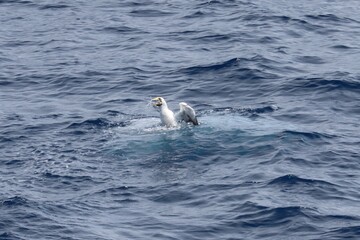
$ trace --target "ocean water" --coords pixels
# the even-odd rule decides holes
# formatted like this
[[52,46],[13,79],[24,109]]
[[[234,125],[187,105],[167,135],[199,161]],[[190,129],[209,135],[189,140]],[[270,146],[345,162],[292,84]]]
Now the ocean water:
[[[283,1],[259,0],[201,0],[191,1],[169,0],[78,1],[38,0],[0,0],[0,240],[111,239],[217,240],[244,239],[360,239],[360,3],[356,0]],[[197,111],[200,126],[183,125],[170,129],[160,126],[159,113],[149,105],[150,98],[164,96],[172,110],[177,110],[179,102],[185,101]]]

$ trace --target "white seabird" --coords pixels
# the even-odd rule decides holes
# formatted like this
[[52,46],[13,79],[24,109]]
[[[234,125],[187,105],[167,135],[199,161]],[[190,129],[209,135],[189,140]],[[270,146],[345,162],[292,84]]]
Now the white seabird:
[[179,103],[180,108],[179,112],[175,114],[169,109],[165,100],[161,97],[152,98],[153,106],[160,107],[160,116],[162,124],[166,126],[167,127],[174,127],[178,125],[178,122],[184,121],[187,122],[191,122],[195,125],[199,125],[194,109],[190,107],[187,103],[183,102]]

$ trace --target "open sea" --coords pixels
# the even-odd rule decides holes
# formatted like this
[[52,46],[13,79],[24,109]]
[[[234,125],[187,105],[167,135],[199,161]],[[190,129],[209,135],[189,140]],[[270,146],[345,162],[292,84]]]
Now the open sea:
[[[120,0],[77,1],[63,0],[0,0],[0,240],[7,240],[124,240],[164,240],[307,239],[360,239],[360,2],[356,0],[300,0],[296,1],[276,0]],[[183,124],[176,128],[161,127],[159,112],[148,103],[152,97],[163,96],[172,110],[177,111],[179,102],[186,102],[196,110],[200,126]]]

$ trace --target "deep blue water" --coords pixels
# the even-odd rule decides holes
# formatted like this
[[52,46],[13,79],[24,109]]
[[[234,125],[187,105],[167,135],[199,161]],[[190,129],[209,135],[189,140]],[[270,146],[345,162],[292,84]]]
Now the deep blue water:
[[[205,1],[155,0],[92,1],[0,0],[0,239],[72,239],[171,239],[198,240],[208,239],[360,239],[360,3],[356,0],[283,1],[259,0],[248,1],[224,0]],[[196,109],[200,125],[169,129],[161,127],[158,112],[149,105],[149,99],[158,96],[164,97],[172,109],[178,109],[178,102],[185,101]]]

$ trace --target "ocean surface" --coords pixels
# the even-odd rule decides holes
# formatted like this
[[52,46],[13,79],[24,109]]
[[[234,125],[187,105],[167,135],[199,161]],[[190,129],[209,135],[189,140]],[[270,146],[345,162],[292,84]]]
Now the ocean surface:
[[[311,239],[360,239],[360,4],[358,0],[320,0],[316,1],[228,0],[122,0],[80,1],[36,0],[0,0],[0,240],[156,239],[160,240]],[[175,112],[183,100],[192,106],[198,114],[199,126],[184,124],[173,129],[160,126],[159,112],[149,104],[151,98],[163,96]]]

